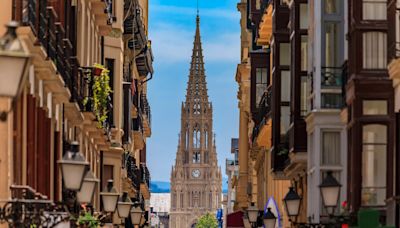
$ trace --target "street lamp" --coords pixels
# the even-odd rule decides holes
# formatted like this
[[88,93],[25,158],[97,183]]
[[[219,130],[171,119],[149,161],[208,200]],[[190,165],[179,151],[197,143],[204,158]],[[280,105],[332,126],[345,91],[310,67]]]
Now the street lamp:
[[137,204],[133,207],[132,208],[130,212],[131,214],[131,221],[134,226],[139,226],[141,224],[142,214],[143,213],[141,207],[140,209],[140,205]]
[[267,210],[268,211],[264,214],[263,221],[265,228],[275,228],[276,221],[277,219],[273,212],[272,212],[270,207],[268,207]]
[[341,185],[332,174],[332,171],[327,171],[327,175],[319,186],[321,194],[323,201],[323,203],[327,210],[330,208],[333,215],[334,209],[338,204],[339,198]]
[[75,141],[71,143],[70,150],[66,152],[62,159],[57,162],[60,166],[64,184],[67,190],[76,191],[80,191],[84,178],[89,166],[89,164],[81,154],[79,151],[79,143]]
[[83,183],[80,189],[81,190],[77,192],[77,201],[81,204],[85,203],[88,204],[92,202],[93,197],[95,190],[96,185],[99,181],[100,180],[96,179],[91,171],[88,171],[83,181]]
[[120,218],[125,218],[129,217],[131,208],[133,204],[129,198],[127,192],[124,192],[122,196],[118,202],[117,208],[118,214]]
[[289,217],[297,217],[299,213],[300,207],[301,198],[294,189],[295,188],[291,187],[290,186],[289,191],[283,199],[286,210]]
[[257,223],[258,213],[259,211],[257,207],[256,207],[254,202],[252,202],[250,207],[247,208],[247,212],[249,221],[252,225],[253,226]]
[[12,99],[12,105],[9,111],[0,111],[0,121],[6,121],[8,114],[13,108],[16,99],[22,90],[26,79],[30,56],[24,49],[21,42],[17,37],[16,30],[18,27],[18,22],[14,21],[10,21],[7,26],[7,32],[0,39],[0,96],[10,98]]
[[117,206],[117,202],[119,197],[119,194],[113,185],[113,180],[109,179],[111,180],[108,180],[106,192],[101,192],[100,194],[102,198],[103,206],[103,210],[107,213],[111,213],[115,211]]

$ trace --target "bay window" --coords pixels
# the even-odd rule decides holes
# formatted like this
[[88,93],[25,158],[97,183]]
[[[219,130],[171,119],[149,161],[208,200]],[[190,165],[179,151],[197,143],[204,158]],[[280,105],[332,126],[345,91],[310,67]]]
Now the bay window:
[[325,27],[324,25],[325,33],[325,63],[325,67],[334,67],[338,66],[338,59],[339,55],[338,51],[340,50],[339,47],[339,23],[335,22],[325,22]]
[[362,12],[363,14],[362,19],[365,20],[386,20],[387,18],[387,0],[363,0],[362,7]]
[[256,107],[258,107],[264,93],[267,89],[268,85],[268,81],[267,68],[256,68]]
[[324,0],[324,12],[327,14],[334,14],[338,13],[339,3],[340,0]]
[[367,125],[364,125],[362,129],[362,174],[362,181],[361,202],[362,206],[376,206],[385,205],[386,193],[386,184],[387,150],[387,126],[379,124],[371,124]]
[[300,29],[308,29],[308,4],[304,3],[300,4]]
[[307,71],[308,63],[308,36],[306,35],[302,35],[301,38],[301,71]]
[[363,39],[363,69],[385,69],[387,66],[387,34],[382,32],[365,32],[362,37]]
[[280,65],[290,66],[289,65],[291,64],[290,51],[290,44],[288,43],[280,43],[280,47],[279,45],[280,50],[279,55],[280,53]]
[[387,115],[388,113],[388,104],[386,100],[363,100],[363,115]]

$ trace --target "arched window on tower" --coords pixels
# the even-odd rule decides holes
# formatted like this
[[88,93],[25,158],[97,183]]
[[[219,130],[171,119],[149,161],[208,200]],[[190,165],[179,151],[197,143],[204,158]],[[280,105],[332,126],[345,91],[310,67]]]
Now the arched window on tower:
[[195,163],[200,163],[201,161],[201,156],[200,152],[193,152],[193,158],[192,162]]
[[186,128],[186,135],[185,142],[186,146],[185,144],[186,148],[187,151],[189,148],[189,141],[190,137],[189,134],[190,136],[189,131],[189,126],[187,123]]
[[198,126],[196,126],[193,132],[193,148],[197,149],[200,148],[200,133],[201,135],[200,130],[198,127]]
[[208,139],[209,141],[208,136],[208,128],[206,125],[204,131],[204,136],[205,148],[208,148]]

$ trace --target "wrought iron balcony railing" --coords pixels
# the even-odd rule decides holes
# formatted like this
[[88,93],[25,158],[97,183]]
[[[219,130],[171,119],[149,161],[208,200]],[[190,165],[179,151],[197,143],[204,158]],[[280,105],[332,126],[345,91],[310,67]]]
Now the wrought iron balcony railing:
[[28,0],[26,7],[27,11],[27,17],[22,19],[23,24],[28,25],[31,27],[33,33],[37,36],[38,42],[44,49],[47,55],[47,59],[53,62],[56,67],[57,71],[61,76],[65,83],[65,87],[69,89],[71,93],[71,102],[77,102],[81,109],[84,110],[83,99],[84,101],[87,92],[87,88],[84,75],[79,73],[80,65],[76,56],[72,41],[70,40],[53,7],[49,6],[46,0]]
[[131,179],[133,187],[136,189],[138,189],[140,188],[141,174],[140,169],[136,166],[136,162],[135,159],[131,156],[127,156],[126,161],[125,160],[126,164],[127,175],[129,179]]
[[141,183],[143,183],[147,185],[149,188],[150,186],[150,173],[146,165],[145,164],[141,164],[140,166],[141,176]]
[[332,88],[341,88],[343,83],[342,82],[342,67],[321,67],[321,89]]
[[141,94],[140,99],[141,97],[140,107],[140,111],[142,114],[142,115],[146,116],[147,119],[150,127],[151,127],[151,109],[149,103],[145,94]]
[[267,122],[270,117],[272,105],[272,86],[269,86],[265,92],[264,93],[261,99],[258,107],[259,107],[258,111],[255,118],[256,123],[258,123],[253,129],[252,138],[253,142],[256,139],[261,129]]

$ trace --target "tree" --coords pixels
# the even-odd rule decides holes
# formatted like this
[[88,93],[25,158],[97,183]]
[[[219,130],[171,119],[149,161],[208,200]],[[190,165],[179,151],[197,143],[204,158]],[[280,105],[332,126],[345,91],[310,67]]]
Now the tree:
[[199,219],[196,225],[196,228],[218,228],[218,222],[214,216],[212,214],[208,213],[199,218]]

